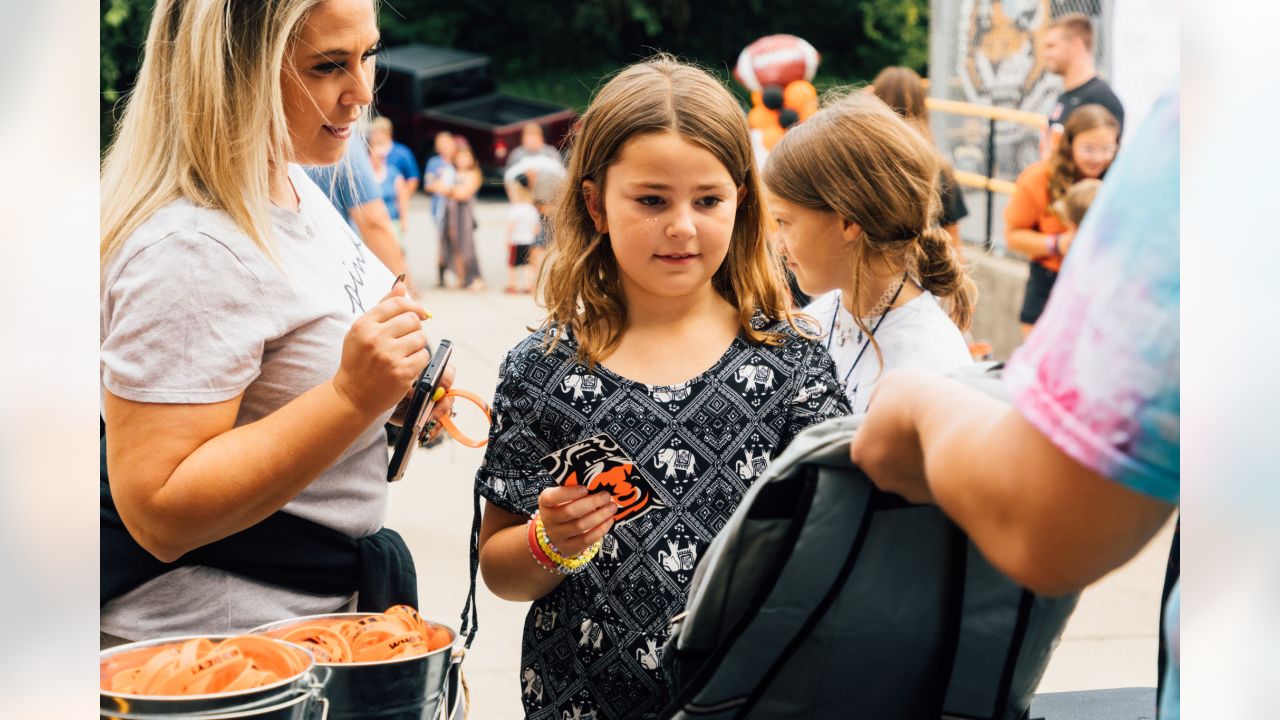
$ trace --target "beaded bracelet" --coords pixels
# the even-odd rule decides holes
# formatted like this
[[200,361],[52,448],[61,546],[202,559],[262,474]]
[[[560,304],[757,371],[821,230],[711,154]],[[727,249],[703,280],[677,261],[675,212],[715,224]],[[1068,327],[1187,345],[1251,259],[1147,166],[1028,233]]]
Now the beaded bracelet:
[[577,556],[565,557],[555,549],[546,533],[545,527],[539,514],[535,514],[532,520],[539,548],[556,566],[557,571],[564,574],[575,574],[584,570],[599,551],[602,545],[602,541],[598,540]]
[[544,553],[539,545],[535,528],[538,515],[536,512],[530,519],[527,524],[527,539],[531,554],[537,563],[543,568],[549,572],[558,572],[558,567],[553,560]]

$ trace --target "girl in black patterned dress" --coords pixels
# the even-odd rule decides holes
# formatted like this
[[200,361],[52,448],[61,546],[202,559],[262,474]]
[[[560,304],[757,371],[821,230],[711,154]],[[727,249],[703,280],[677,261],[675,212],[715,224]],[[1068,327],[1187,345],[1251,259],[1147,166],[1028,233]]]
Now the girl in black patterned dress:
[[[625,69],[602,88],[583,117],[572,146],[568,179],[554,216],[555,244],[542,290],[549,313],[543,326],[506,355],[494,403],[494,428],[475,486],[487,502],[480,535],[480,565],[486,584],[498,597],[533,603],[525,623],[520,681],[526,716],[537,719],[654,717],[671,700],[659,657],[670,617],[683,610],[696,563],[769,461],[807,426],[849,412],[826,350],[792,319],[779,261],[766,237],[761,191],[745,118],[727,90],[703,70],[661,56]],[[567,457],[578,463],[576,473],[563,481]]]

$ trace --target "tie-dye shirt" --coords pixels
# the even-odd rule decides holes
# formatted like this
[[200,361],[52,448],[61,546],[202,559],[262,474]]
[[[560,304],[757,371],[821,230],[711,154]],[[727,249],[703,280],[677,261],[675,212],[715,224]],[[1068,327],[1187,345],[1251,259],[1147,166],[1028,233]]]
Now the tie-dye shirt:
[[[1144,123],[1116,159],[1073,244],[1044,313],[1025,344],[1012,357],[1004,375],[1011,398],[1022,415],[1064,452],[1093,470],[1132,489],[1174,504],[1180,497],[1179,276],[1179,98],[1174,90],[1157,100]],[[1160,720],[1179,717],[1177,655],[1168,664]],[[1169,608],[1176,642],[1178,593],[1175,589]]]

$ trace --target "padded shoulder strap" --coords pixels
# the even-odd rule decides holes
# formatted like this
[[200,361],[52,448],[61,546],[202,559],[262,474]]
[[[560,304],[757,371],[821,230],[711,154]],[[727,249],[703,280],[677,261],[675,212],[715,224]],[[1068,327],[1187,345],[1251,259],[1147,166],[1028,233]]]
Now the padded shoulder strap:
[[[814,465],[805,465],[792,470],[810,473],[815,484],[813,498],[792,552],[764,602],[740,621],[707,663],[709,673],[692,689],[693,697],[680,705],[674,717],[729,719],[747,710],[756,692],[775,665],[792,650],[795,643],[813,624],[812,620],[832,592],[842,583],[841,578],[851,564],[870,517],[872,486],[866,482],[848,482],[849,476]],[[850,508],[859,508],[860,512],[850,513]]]

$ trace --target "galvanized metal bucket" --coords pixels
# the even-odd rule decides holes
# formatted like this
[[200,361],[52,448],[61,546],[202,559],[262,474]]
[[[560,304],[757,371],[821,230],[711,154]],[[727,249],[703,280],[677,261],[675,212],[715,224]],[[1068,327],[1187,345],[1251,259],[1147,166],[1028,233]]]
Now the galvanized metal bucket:
[[[406,658],[374,662],[336,663],[316,663],[330,673],[321,692],[328,702],[330,720],[436,720],[441,717],[455,719],[461,693],[448,688],[457,688],[462,651],[454,652],[458,633],[447,626],[434,623],[448,630],[452,639],[449,645],[425,654]],[[313,620],[340,618],[357,619],[368,617],[372,613],[336,613],[295,618],[272,623],[256,628],[250,632],[271,636],[285,629]]]
[[[266,686],[225,693],[173,696],[139,695],[100,690],[100,717],[109,720],[155,720],[159,718],[187,718],[203,720],[226,720],[245,718],[260,720],[323,720],[327,715],[327,702],[321,694],[328,671],[317,667],[310,652],[296,645],[275,640],[305,660],[305,669],[296,675]],[[123,661],[131,652],[203,638],[216,642],[228,636],[195,635],[142,641],[111,648],[100,652],[100,665]]]

